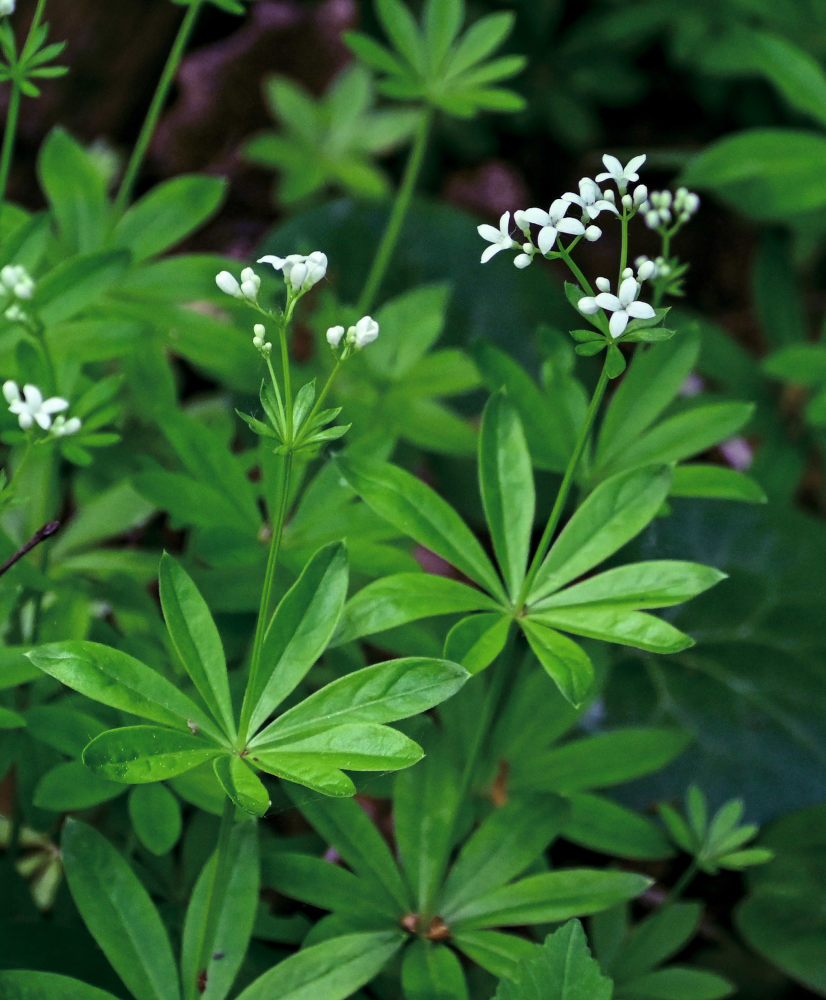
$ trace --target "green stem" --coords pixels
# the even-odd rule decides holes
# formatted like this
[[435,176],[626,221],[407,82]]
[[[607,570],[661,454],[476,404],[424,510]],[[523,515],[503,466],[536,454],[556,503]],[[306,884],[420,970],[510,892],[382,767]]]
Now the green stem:
[[[310,412],[302,424],[302,428],[306,430],[310,428],[316,415],[320,410],[322,405],[332,386],[344,360],[343,356],[339,355],[335,365],[313,406]],[[305,438],[305,435],[300,428],[296,440],[296,447],[300,446]]]
[[284,383],[284,396],[287,437],[290,448],[293,444],[293,407],[291,387],[289,353],[287,339],[287,334],[291,310],[287,311],[279,329],[279,338],[281,350],[282,372]]
[[395,199],[389,219],[358,302],[356,310],[359,315],[366,315],[372,307],[400,235],[405,216],[409,208],[415,186],[421,167],[426,149],[433,117],[433,109],[427,108],[423,113],[417,129],[401,183]]
[[660,908],[660,911],[666,907],[670,906],[677,902],[682,896],[684,892],[696,875],[699,869],[696,859],[693,859],[691,863],[672,888],[665,901]]
[[434,867],[430,893],[420,918],[420,926],[427,926],[432,918],[436,915],[433,911],[436,896],[442,884],[464,804],[472,796],[474,779],[486,738],[490,735],[498,711],[505,685],[514,644],[514,637],[512,632],[502,652],[485,672],[488,682],[488,689],[460,779],[456,810],[451,818],[451,834],[445,841],[446,851],[443,857],[438,859],[438,865]]
[[158,83],[140,133],[131,155],[115,200],[115,219],[121,216],[130,201],[135,183],[160,116],[201,8],[203,0],[196,0],[188,8],[179,28]]
[[234,823],[235,805],[228,797],[225,802],[220,825],[215,857],[215,862],[209,887],[206,917],[202,925],[193,980],[183,984],[185,1000],[195,1000],[202,991],[199,986],[198,975],[208,969],[210,958],[214,948],[214,940],[220,914],[224,901],[231,873],[229,846]]
[[577,440],[565,470],[553,508],[527,574],[516,607],[521,607],[529,594],[537,573],[547,552],[561,517],[576,470],[586,445],[593,424],[609,380],[608,371],[608,359],[606,353],[606,359]]
[[251,716],[260,693],[258,680],[261,666],[261,658],[265,633],[269,621],[272,591],[288,505],[293,455],[291,451],[285,455],[282,468],[281,491],[272,530],[272,534],[255,632],[249,677],[239,725],[239,745],[243,747],[246,743]]
[[629,218],[625,213],[621,218],[621,246],[619,270],[617,289],[622,281],[622,275],[627,265],[628,247],[628,226]]

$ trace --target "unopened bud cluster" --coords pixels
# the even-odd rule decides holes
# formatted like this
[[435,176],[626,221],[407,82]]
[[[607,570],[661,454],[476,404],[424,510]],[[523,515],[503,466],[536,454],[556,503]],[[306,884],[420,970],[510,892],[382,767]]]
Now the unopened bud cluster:
[[666,230],[675,222],[675,229],[684,224],[699,210],[700,200],[697,194],[688,191],[685,187],[681,187],[673,194],[669,191],[654,191],[643,201],[639,207],[644,216],[647,227],[654,230]]
[[266,340],[266,330],[263,324],[258,323],[253,326],[253,344],[258,351],[265,357],[270,355],[272,351],[272,343]]
[[306,256],[295,254],[289,255],[283,258],[273,255],[267,255],[259,259],[258,263],[268,263],[276,270],[280,270],[289,289],[295,294],[304,293],[324,278],[326,274],[328,262],[326,255],[320,251],[315,251]]
[[261,282],[260,278],[251,267],[246,267],[241,272],[239,282],[228,270],[220,271],[216,277],[216,284],[221,291],[235,298],[243,299],[256,304]]
[[353,349],[359,350],[376,340],[379,334],[379,325],[371,316],[364,316],[355,324],[346,329],[340,325],[329,328],[326,334],[327,342],[334,351],[338,351],[343,346],[340,357],[345,358]]
[[9,264],[0,269],[0,294],[8,301],[2,313],[6,319],[13,322],[24,321],[28,318],[26,311],[22,308],[21,303],[32,299],[36,286],[29,272],[21,265]]

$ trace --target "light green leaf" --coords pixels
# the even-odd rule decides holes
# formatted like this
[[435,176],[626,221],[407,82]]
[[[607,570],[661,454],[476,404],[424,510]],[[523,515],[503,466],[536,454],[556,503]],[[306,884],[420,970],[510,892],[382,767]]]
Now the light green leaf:
[[336,766],[311,754],[294,754],[278,750],[256,750],[254,754],[254,765],[260,769],[287,781],[302,785],[324,795],[336,797],[349,797],[355,794],[355,786],[350,778]]
[[282,715],[251,740],[249,746],[257,748],[288,737],[310,735],[339,725],[355,723],[386,723],[423,712],[449,697],[465,683],[469,676],[461,666],[444,660],[412,657],[398,659],[373,665],[351,673],[325,686]]
[[373,510],[399,530],[446,560],[497,597],[504,600],[505,595],[496,571],[476,538],[458,514],[434,491],[413,475],[393,464],[351,459],[337,459],[337,464],[352,487]]
[[486,518],[495,552],[511,599],[516,601],[525,577],[535,510],[535,496],[531,460],[522,426],[515,411],[500,390],[490,398],[483,414],[478,453],[480,488]]
[[181,662],[207,706],[230,740],[234,739],[236,733],[225,658],[220,636],[205,601],[190,577],[175,559],[164,553],[161,559],[159,573],[160,599],[169,636]]
[[167,935],[159,916],[146,890],[121,856],[101,834],[84,824],[69,818],[63,829],[61,850],[65,872],[71,894],[87,927],[108,960],[136,1000],[180,1000],[178,974]]
[[267,790],[250,765],[234,753],[215,758],[213,765],[215,775],[225,792],[239,809],[254,816],[264,816],[271,804]]
[[100,644],[87,641],[69,641],[38,646],[27,654],[34,665],[57,680],[87,697],[107,705],[176,729],[187,731],[191,722],[203,733],[220,741],[220,733],[203,711],[165,678],[144,664],[119,650]]
[[445,639],[444,654],[445,658],[461,664],[472,675],[478,673],[492,663],[505,646],[512,621],[511,616],[498,613],[471,615],[463,619],[452,628]]
[[136,835],[145,848],[157,856],[162,856],[168,853],[179,840],[182,828],[181,810],[179,800],[163,783],[134,786],[129,793],[128,805],[130,820]]
[[736,470],[724,466],[694,463],[686,465],[678,465],[674,470],[670,496],[730,500],[752,503],[767,503],[767,497],[761,486],[748,476]]
[[37,166],[41,186],[51,206],[65,247],[70,251],[84,253],[101,249],[106,231],[109,209],[106,200],[104,179],[95,166],[92,157],[64,129],[57,127],[50,132],[40,149]]
[[646,613],[606,604],[569,608],[554,608],[530,615],[532,621],[581,636],[619,644],[658,653],[674,653],[688,648],[694,644],[691,638],[665,621]]
[[238,996],[237,1000],[295,1000],[344,1000],[373,978],[390,960],[403,944],[406,936],[396,931],[348,934],[308,947],[280,962],[257,979]]
[[[341,769],[362,771],[393,770],[410,766],[420,760],[423,754],[419,745],[400,732],[387,726],[370,723],[341,725],[304,737],[290,737],[278,742],[268,742],[265,747],[268,762],[276,762],[280,753],[285,753],[293,760],[304,755]],[[255,751],[248,759],[256,763]]]
[[[468,990],[462,965],[454,952],[443,945],[420,938],[416,938],[411,946],[405,949],[401,973],[401,984],[406,1000],[468,1000]],[[435,6],[442,0],[435,0]]]
[[208,924],[208,914],[215,873],[216,859],[214,853],[202,870],[191,896],[184,923],[181,959],[181,971],[184,988],[197,980],[200,972],[206,971],[206,989],[197,994],[204,1000],[225,1000],[246,955],[252,933],[259,900],[260,882],[259,848],[256,822],[248,820],[233,825],[227,850],[228,880],[218,910],[218,919],[209,948],[210,959],[205,970],[196,968],[201,944]]
[[96,773],[113,781],[138,784],[160,781],[182,773],[220,754],[222,750],[199,737],[156,726],[131,726],[107,731],[94,739],[84,750],[82,762]]
[[116,282],[124,273],[129,263],[129,256],[126,251],[115,250],[101,253],[92,253],[63,259],[39,281],[33,300],[43,324],[48,327],[73,317],[89,306],[95,304]]
[[498,605],[482,592],[465,584],[447,577],[424,573],[403,573],[378,579],[360,590],[347,602],[339,627],[333,639],[333,645],[340,645],[355,639],[427,617],[481,610],[494,610]]
[[515,19],[515,14],[511,11],[504,11],[488,15],[475,22],[461,37],[452,51],[445,75],[449,78],[457,76],[492,53],[511,32]]
[[424,41],[415,20],[409,10],[401,0],[376,0],[376,10],[385,31],[397,49],[405,58],[413,68],[424,73],[426,56]]
[[463,0],[428,0],[424,12],[424,37],[431,71],[440,69],[442,64],[462,26],[465,14]]
[[670,471],[663,467],[653,467],[619,474],[601,483],[575,512],[552,546],[537,574],[528,602],[532,604],[584,573],[611,555],[646,527],[659,510],[667,495],[671,478]]
[[266,632],[261,657],[262,669],[255,691],[251,687],[247,690],[242,718],[249,712],[249,731],[254,732],[301,681],[325,649],[338,623],[346,598],[348,575],[346,551],[341,543],[334,543],[319,550],[307,564],[298,579],[278,605]]
[[545,671],[549,675],[565,698],[574,706],[580,705],[592,689],[594,678],[593,666],[589,657],[579,644],[544,625],[531,616],[519,620],[531,648]]

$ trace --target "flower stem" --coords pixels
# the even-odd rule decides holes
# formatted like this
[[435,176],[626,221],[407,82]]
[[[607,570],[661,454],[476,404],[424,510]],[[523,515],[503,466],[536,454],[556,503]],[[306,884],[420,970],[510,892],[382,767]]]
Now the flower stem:
[[119,217],[125,210],[131,199],[134,186],[172,84],[202,6],[202,0],[194,0],[188,7],[180,26],[157,85],[153,98],[120,185],[115,201],[115,218]]
[[422,113],[405,169],[401,184],[397,193],[389,219],[358,302],[356,310],[359,315],[367,314],[372,307],[376,296],[399,238],[404,219],[409,208],[416,182],[420,171],[428,141],[433,115],[432,109],[428,108]]
[[225,897],[231,873],[229,846],[234,823],[235,805],[228,797],[225,802],[220,824],[213,871],[209,887],[206,916],[202,925],[194,976],[190,981],[184,984],[184,995],[187,1000],[195,1000],[201,991],[198,981],[199,974],[207,970],[214,945],[214,939],[220,913]]
[[566,467],[552,510],[540,541],[531,563],[516,606],[521,607],[529,594],[535,578],[549,548],[563,511],[576,470],[588,440],[590,432],[609,380],[608,371],[608,358],[606,353],[606,359],[587,411],[586,416]]
[[272,534],[254,639],[249,678],[239,724],[239,744],[244,746],[248,737],[248,730],[255,704],[260,694],[258,680],[260,672],[264,637],[269,623],[272,590],[287,511],[291,477],[293,453],[289,450],[283,460],[280,495],[272,530]]

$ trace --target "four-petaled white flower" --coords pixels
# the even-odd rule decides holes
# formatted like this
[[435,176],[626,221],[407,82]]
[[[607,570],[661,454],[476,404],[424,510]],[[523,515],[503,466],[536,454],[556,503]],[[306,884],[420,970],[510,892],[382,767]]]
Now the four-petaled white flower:
[[561,200],[578,205],[582,211],[583,217],[593,220],[603,211],[610,211],[618,215],[617,206],[604,197],[603,193],[596,182],[592,178],[584,177],[578,183],[578,194],[568,192],[563,195]]
[[609,331],[614,339],[621,336],[631,318],[648,319],[655,317],[655,311],[651,305],[637,300],[641,286],[632,275],[623,279],[619,287],[618,296],[609,292],[610,284],[606,278],[598,278],[596,284],[602,290],[594,297],[584,297],[578,301],[577,306],[580,312],[586,315],[594,315],[600,308],[612,314],[609,323]]
[[621,195],[626,192],[628,184],[639,179],[637,171],[646,161],[646,155],[644,154],[633,157],[624,167],[617,158],[609,154],[605,154],[602,158],[606,171],[596,176],[596,181],[614,180]]
[[257,263],[268,263],[275,269],[281,271],[287,284],[296,293],[306,291],[323,279],[326,273],[328,261],[326,255],[320,251],[315,251],[308,255],[291,254],[283,258],[273,255],[267,255],[259,259]]
[[554,201],[547,212],[537,208],[531,208],[515,214],[515,219],[521,228],[522,222],[535,224],[541,227],[537,237],[537,245],[542,253],[546,254],[553,248],[559,233],[577,236],[585,235],[585,227],[581,221],[571,218],[564,217],[571,203],[561,198]]
[[3,394],[9,405],[9,411],[17,416],[20,428],[27,431],[35,423],[41,428],[48,431],[52,425],[52,415],[66,410],[69,406],[69,402],[61,397],[52,397],[44,400],[42,393],[38,387],[28,384],[23,387],[22,396],[18,386],[14,381],[8,380],[3,385]]
[[477,227],[478,235],[492,244],[483,251],[481,258],[481,263],[485,263],[502,250],[520,246],[512,238],[509,231],[510,227],[510,212],[504,212],[500,218],[498,230],[489,224],[482,224]]

